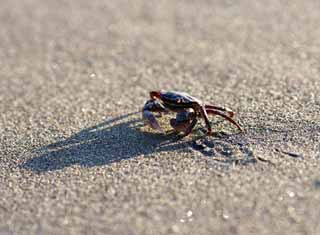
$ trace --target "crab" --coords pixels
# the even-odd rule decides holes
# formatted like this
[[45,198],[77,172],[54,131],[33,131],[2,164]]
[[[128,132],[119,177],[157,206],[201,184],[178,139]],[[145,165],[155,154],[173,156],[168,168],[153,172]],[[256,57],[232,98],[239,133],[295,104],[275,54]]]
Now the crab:
[[234,125],[242,132],[244,131],[239,124],[233,119],[235,112],[230,109],[225,107],[203,104],[203,102],[196,98],[184,92],[172,91],[158,90],[160,91],[150,91],[150,98],[145,104],[142,111],[143,118],[152,128],[157,130],[163,133],[163,130],[159,124],[154,113],[160,113],[158,114],[173,112],[177,113],[176,118],[170,119],[170,124],[175,131],[184,133],[183,136],[186,136],[190,134],[197,123],[199,117],[200,118],[204,119],[208,135],[212,134],[212,128],[209,120],[208,115],[217,115],[222,117]]

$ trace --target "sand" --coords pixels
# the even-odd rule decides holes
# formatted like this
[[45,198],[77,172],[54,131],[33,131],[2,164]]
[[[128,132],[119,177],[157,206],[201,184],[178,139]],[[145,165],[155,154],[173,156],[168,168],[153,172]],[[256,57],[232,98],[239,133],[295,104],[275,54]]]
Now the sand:
[[[195,1],[95,1],[2,0],[0,12],[0,234],[126,234],[274,234],[300,234],[319,235],[320,176],[319,169],[320,141],[320,30],[320,6],[318,1]],[[210,117],[215,135],[207,137],[202,134],[204,123],[200,122],[190,136],[179,140],[170,130],[167,117],[160,121],[167,132],[164,136],[143,126],[140,111],[150,91],[159,89],[176,90],[187,92],[209,104],[228,106],[237,112],[237,119],[247,132],[240,135],[235,128],[215,117]]]

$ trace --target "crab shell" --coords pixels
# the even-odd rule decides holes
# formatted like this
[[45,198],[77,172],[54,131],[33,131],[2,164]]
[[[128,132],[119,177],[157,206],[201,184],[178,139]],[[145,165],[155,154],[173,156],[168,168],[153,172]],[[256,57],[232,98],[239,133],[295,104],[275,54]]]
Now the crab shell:
[[173,111],[184,110],[188,108],[193,108],[196,106],[201,106],[202,102],[198,99],[186,93],[182,92],[174,91],[169,91],[162,90],[158,91],[154,91],[150,92],[150,96],[152,100],[157,99],[161,100],[167,108]]

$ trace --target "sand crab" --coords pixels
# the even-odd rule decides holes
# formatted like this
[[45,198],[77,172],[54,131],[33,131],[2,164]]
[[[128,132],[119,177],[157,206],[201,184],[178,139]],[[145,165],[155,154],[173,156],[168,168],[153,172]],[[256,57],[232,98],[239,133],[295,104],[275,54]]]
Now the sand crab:
[[143,115],[143,119],[153,128],[163,132],[154,114],[155,113],[159,113],[161,116],[161,113],[176,112],[176,118],[170,119],[170,124],[176,132],[183,132],[185,136],[189,135],[196,124],[199,118],[203,118],[205,122],[208,134],[212,134],[212,129],[207,115],[218,115],[222,117],[227,120],[238,128],[242,132],[243,130],[238,123],[234,120],[232,118],[235,114],[231,109],[224,107],[203,104],[199,99],[193,97],[188,94],[183,92],[171,91],[159,90],[161,91],[150,91],[150,99],[145,104],[142,111]]

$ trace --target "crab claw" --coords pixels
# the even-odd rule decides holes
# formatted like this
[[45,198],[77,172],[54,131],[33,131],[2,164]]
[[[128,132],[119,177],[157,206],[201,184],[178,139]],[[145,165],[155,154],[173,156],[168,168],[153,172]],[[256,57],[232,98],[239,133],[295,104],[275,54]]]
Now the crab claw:
[[163,129],[162,129],[152,112],[148,111],[149,110],[144,110],[143,113],[143,117],[144,121],[148,123],[152,128],[157,130],[161,132],[162,133],[164,133]]
[[179,122],[175,119],[170,119],[170,124],[175,131],[178,132],[186,132],[186,131],[190,125],[190,120],[183,121]]

